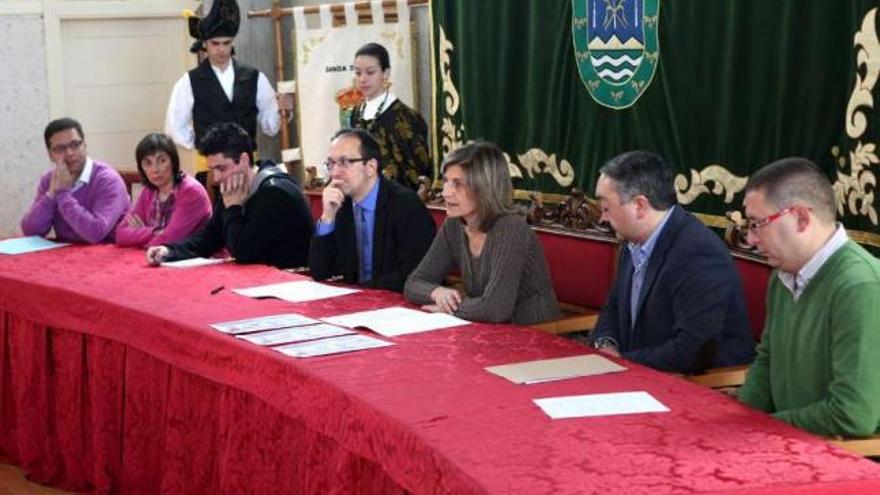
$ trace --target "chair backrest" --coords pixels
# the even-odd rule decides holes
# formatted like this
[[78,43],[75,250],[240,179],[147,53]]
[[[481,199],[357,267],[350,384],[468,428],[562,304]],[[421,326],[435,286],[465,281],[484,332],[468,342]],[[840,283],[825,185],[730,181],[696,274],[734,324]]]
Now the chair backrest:
[[538,236],[541,241],[550,272],[557,298],[559,302],[586,308],[599,309],[605,304],[605,300],[614,280],[617,260],[618,244],[612,240],[591,239],[574,235],[543,230],[538,230]]
[[139,172],[136,170],[118,170],[118,172],[122,178],[124,182],[127,192],[130,198],[134,199],[132,195],[133,191],[133,185],[141,183],[141,178]]
[[769,266],[761,262],[735,257],[734,261],[742,279],[751,331],[756,342],[761,340],[766,312],[766,292],[772,270]]

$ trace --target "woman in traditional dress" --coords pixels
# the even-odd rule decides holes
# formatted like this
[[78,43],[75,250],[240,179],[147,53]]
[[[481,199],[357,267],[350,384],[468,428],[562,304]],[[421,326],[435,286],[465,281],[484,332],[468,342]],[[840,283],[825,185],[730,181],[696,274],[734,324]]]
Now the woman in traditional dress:
[[354,108],[349,119],[349,126],[367,130],[379,142],[382,158],[383,172],[387,178],[394,180],[414,190],[418,189],[420,176],[432,178],[433,170],[427,139],[427,126],[423,118],[414,110],[402,102],[390,90],[390,64],[388,52],[383,46],[375,43],[367,43],[356,52],[354,64],[356,88],[363,94],[364,100],[361,104]]

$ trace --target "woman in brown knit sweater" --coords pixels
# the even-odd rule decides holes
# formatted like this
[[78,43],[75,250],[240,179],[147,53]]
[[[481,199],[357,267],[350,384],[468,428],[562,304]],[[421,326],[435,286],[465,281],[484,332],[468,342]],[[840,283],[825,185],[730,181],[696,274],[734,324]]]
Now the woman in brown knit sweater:
[[[539,240],[513,202],[513,191],[507,163],[502,151],[492,143],[478,141],[469,143],[447,155],[442,166],[444,181],[442,194],[447,207],[447,218],[429,250],[417,268],[408,277],[404,292],[409,301],[423,305],[424,310],[449,313],[470,321],[505,322],[527,325],[551,320],[558,316],[558,307],[547,265]],[[445,277],[457,269],[463,278],[464,294],[442,285]]]

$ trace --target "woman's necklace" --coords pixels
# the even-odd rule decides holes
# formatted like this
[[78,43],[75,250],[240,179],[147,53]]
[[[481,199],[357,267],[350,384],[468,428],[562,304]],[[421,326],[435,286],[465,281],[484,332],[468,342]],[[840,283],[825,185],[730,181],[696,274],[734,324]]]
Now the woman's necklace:
[[[368,130],[371,130],[367,128],[367,119],[365,119],[365,114],[367,103],[365,100],[360,106],[359,111],[358,109],[357,127],[363,128]],[[389,97],[389,92],[387,88],[385,91],[384,97],[377,108],[376,112],[371,120],[373,122],[375,122],[380,114],[381,114]]]

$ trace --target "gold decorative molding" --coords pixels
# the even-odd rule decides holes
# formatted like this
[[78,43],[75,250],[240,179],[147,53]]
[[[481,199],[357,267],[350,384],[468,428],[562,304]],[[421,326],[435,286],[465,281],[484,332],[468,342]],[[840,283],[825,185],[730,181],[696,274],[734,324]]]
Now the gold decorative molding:
[[876,177],[870,166],[880,161],[874,152],[876,147],[874,143],[863,144],[859,140],[856,145],[856,149],[850,152],[850,174],[845,174],[842,170],[847,163],[846,158],[840,155],[839,147],[833,147],[831,152],[841,170],[837,172],[838,179],[833,185],[838,212],[842,216],[846,206],[852,215],[867,216],[875,226],[878,222],[878,218],[874,203],[874,190],[876,186]]
[[[856,73],[856,83],[848,104],[846,122],[847,134],[853,139],[858,139],[867,129],[868,119],[861,107],[873,108],[872,90],[880,74],[880,43],[878,39],[875,22],[877,8],[873,8],[864,16],[860,31],[854,35],[854,46],[857,50],[856,57],[857,64]],[[865,73],[864,78],[859,72],[863,66]]]
[[860,244],[867,245],[874,247],[880,247],[880,235],[872,232],[858,231],[851,230],[847,230],[847,233],[851,239]]
[[[465,125],[456,123],[460,109],[461,99],[452,77],[451,57],[455,48],[446,35],[442,25],[437,28],[440,34],[439,59],[441,71],[441,84],[445,110],[440,129],[441,139],[440,151],[444,155],[465,143]],[[556,154],[551,154],[533,147],[522,154],[517,154],[518,164],[513,162],[509,154],[504,152],[511,178],[524,178],[523,171],[531,178],[538,174],[545,173],[551,176],[561,187],[568,187],[574,182],[575,172],[571,163],[564,159],[557,160]]]
[[[569,195],[565,194],[540,193],[542,196],[545,201],[553,205],[565,202],[569,197]],[[521,189],[514,189],[514,199],[520,201],[530,200],[533,195],[539,193],[538,191],[533,191]]]
[[444,97],[445,111],[441,127],[441,151],[444,155],[463,144],[464,125],[456,125],[453,119],[459,111],[460,103],[460,96],[452,79],[451,62],[451,54],[454,50],[454,46],[447,38],[443,26],[439,26],[440,40],[439,49],[442,84],[441,84]]
[[[831,153],[838,168],[837,180],[833,185],[838,213],[842,215],[848,210],[849,214],[867,217],[873,225],[878,225],[878,215],[874,205],[874,192],[877,182],[875,172],[870,168],[879,162],[875,143],[863,143],[862,138],[868,127],[868,117],[865,112],[874,108],[872,92],[880,74],[880,43],[878,39],[875,20],[877,12],[875,7],[864,16],[860,30],[854,36],[854,46],[857,50],[856,59],[855,87],[848,103],[845,117],[847,134],[855,143],[855,148],[850,150],[848,156],[836,146],[832,147]],[[848,163],[849,173],[845,172]]]
[[551,176],[561,187],[568,187],[574,182],[575,172],[571,164],[566,160],[557,161],[556,154],[552,154],[548,155],[545,151],[537,148],[532,148],[521,154],[516,154],[520,165],[530,179],[538,174],[545,173]]
[[[688,185],[688,180],[682,173],[676,176],[674,183],[678,199],[681,204],[691,204],[699,195],[711,193],[719,196],[724,193],[724,203],[732,203],[734,196],[744,189],[748,177],[741,177],[733,174],[723,166],[715,164],[708,166],[699,172],[693,169],[690,170],[691,174],[690,185]],[[712,188],[708,187],[711,182]]]
[[[521,189],[516,189],[513,194],[516,201],[533,201],[535,197],[540,197],[548,207],[555,207],[570,200],[571,196],[564,194],[553,194]],[[576,237],[591,236],[598,238],[614,240],[606,232],[586,231],[558,226],[553,228],[545,226],[538,228],[545,230]],[[880,248],[880,234],[869,232],[853,230],[847,230],[848,236],[857,243],[873,247]],[[713,228],[724,229],[731,225],[731,219],[725,216],[690,212],[705,225]],[[443,209],[442,200],[437,200],[436,194],[420,196],[429,208]],[[732,249],[732,255],[762,262],[763,258],[755,253],[736,249]],[[322,188],[316,184],[312,184],[305,191],[306,195],[320,197]],[[439,185],[434,183],[435,188]]]
[[508,166],[508,170],[511,178],[524,178],[521,171],[517,164],[513,162],[510,158],[509,154],[507,152],[503,152],[503,155],[506,161]]
[[706,214],[693,212],[691,213],[704,224],[710,227],[718,228],[723,229],[730,225],[731,221],[726,216]]

